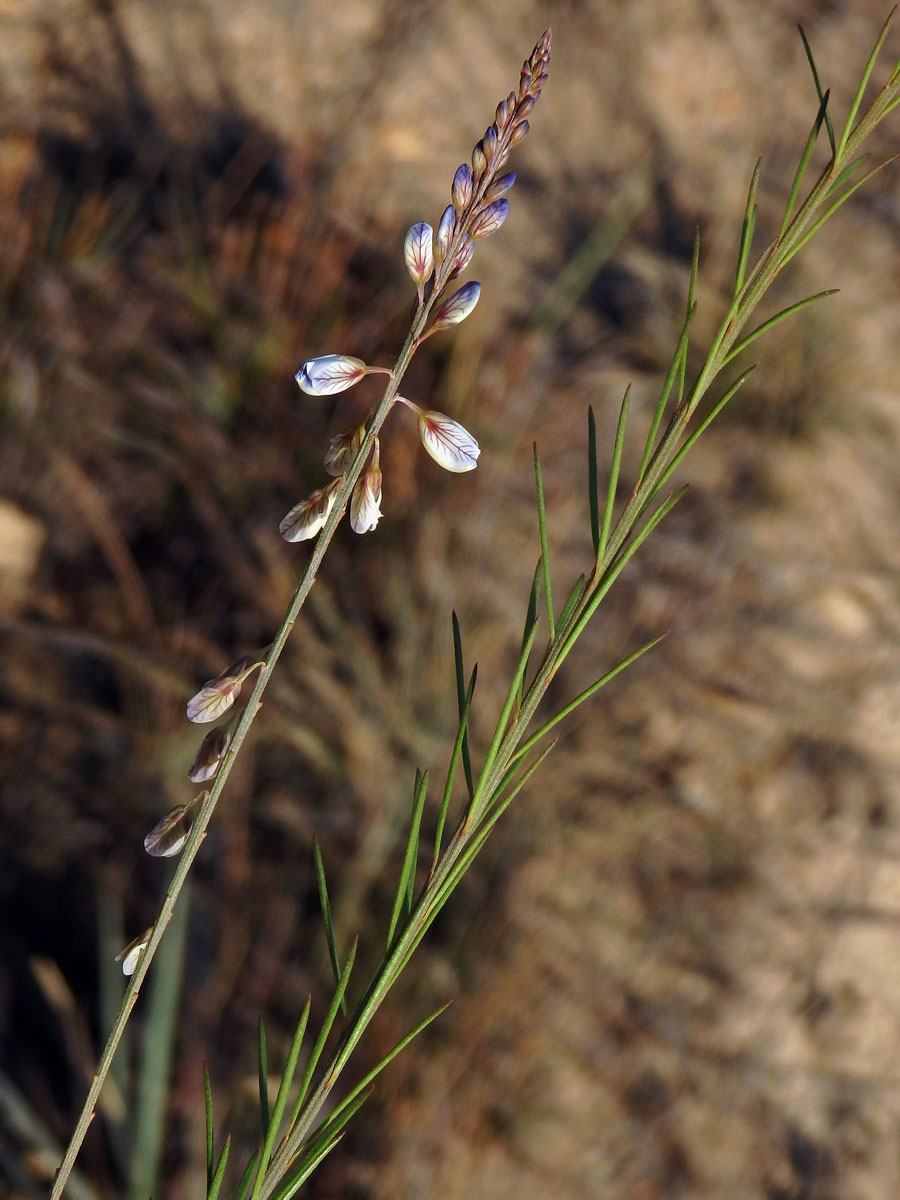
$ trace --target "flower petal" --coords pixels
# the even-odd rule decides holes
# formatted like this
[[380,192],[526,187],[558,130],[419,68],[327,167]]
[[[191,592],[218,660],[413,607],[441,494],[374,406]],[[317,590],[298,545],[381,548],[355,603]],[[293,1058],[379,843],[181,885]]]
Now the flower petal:
[[321,396],[339,393],[351,387],[367,374],[367,365],[358,358],[335,354],[330,354],[305,361],[294,377],[301,389],[310,395]]
[[435,461],[446,470],[457,473],[468,472],[476,467],[480,449],[477,442],[464,427],[444,414],[432,411],[421,413],[419,417],[419,429],[421,439],[426,450]]

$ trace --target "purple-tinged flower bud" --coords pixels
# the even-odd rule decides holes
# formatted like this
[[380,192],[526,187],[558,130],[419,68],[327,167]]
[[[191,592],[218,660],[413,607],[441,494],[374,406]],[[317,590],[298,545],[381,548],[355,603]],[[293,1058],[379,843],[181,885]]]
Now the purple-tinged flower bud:
[[480,179],[486,169],[488,160],[484,148],[483,142],[479,141],[473,149],[471,160],[473,173],[475,179]]
[[530,126],[528,120],[523,120],[515,126],[510,136],[509,145],[511,148],[519,144],[528,134]]
[[431,332],[449,328],[461,322],[473,311],[479,300],[481,289],[481,283],[473,281],[464,285],[450,297],[442,302],[436,311]]
[[453,205],[448,205],[441,216],[436,237],[436,257],[438,262],[444,261],[456,224],[456,212]]
[[324,526],[333,507],[337,488],[341,485],[341,479],[336,479],[324,488],[316,490],[306,499],[297,504],[283,519],[278,527],[283,539],[292,542],[308,540],[316,536]]
[[346,431],[332,438],[329,448],[324,458],[324,466],[327,473],[332,476],[342,476],[355,459],[366,435],[366,427],[363,423],[351,430]]
[[144,840],[144,850],[153,857],[173,857],[179,854],[183,848],[193,825],[193,818],[190,814],[190,810],[197,802],[201,802],[208,796],[209,792],[202,792],[189,806],[179,805],[172,809],[147,835]]
[[188,771],[188,777],[191,782],[198,783],[204,782],[214,777],[219,771],[231,741],[232,735],[231,731],[225,727],[219,727],[210,731],[201,742],[194,760]]
[[382,515],[380,507],[382,496],[382,473],[378,466],[377,457],[365,469],[355,484],[350,503],[350,524],[355,533],[362,534],[374,530]]
[[505,196],[510,191],[516,180],[516,173],[512,172],[499,178],[486,190],[484,198],[486,203],[490,203]]
[[470,234],[473,239],[478,239],[486,237],[497,231],[507,218],[510,207],[509,202],[503,198],[492,202],[479,213],[470,226]]
[[367,365],[360,359],[348,356],[330,354],[305,361],[294,377],[302,391],[315,396],[323,396],[342,392],[359,382],[368,372]]
[[475,240],[470,237],[460,250],[456,256],[449,278],[452,279],[461,274],[468,266],[474,253],[475,247]]
[[518,102],[516,109],[516,116],[517,122],[528,116],[535,106],[537,97],[533,94]]
[[146,947],[153,932],[153,927],[151,927],[136,938],[117,955],[115,961],[121,962],[123,975],[130,977],[134,973],[139,959]]
[[187,715],[190,720],[199,723],[207,723],[215,720],[231,707],[240,693],[243,682],[252,671],[265,664],[261,661],[248,656],[234,664],[219,676],[206,682],[187,704]]
[[425,222],[418,222],[409,229],[404,242],[404,256],[407,269],[421,297],[424,284],[430,277],[434,268],[433,241],[433,231],[431,226]]
[[481,143],[483,148],[484,154],[488,162],[492,160],[496,151],[497,143],[497,131],[496,127],[492,125],[486,131]]
[[507,100],[502,100],[498,105],[495,114],[495,122],[499,130],[503,129],[509,121],[512,111],[512,107]]
[[473,186],[472,171],[468,164],[463,164],[456,170],[451,189],[451,198],[457,214],[461,214],[471,199],[473,192]]
[[418,414],[419,431],[422,442],[429,455],[443,468],[454,473],[468,472],[476,467],[480,449],[476,441],[464,427],[444,414],[432,411],[424,412],[420,410]]

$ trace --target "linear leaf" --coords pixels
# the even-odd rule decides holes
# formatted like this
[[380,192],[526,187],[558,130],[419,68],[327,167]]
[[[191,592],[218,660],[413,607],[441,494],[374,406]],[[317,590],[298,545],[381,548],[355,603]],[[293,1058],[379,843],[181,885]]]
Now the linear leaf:
[[860,178],[848,186],[846,190],[833,200],[823,213],[810,227],[784,257],[784,264],[791,260],[827,221],[839,207],[845,203],[855,191],[881,170],[897,159],[900,155],[894,154],[871,168]]
[[245,1200],[251,1183],[253,1179],[259,1153],[257,1150],[251,1157],[239,1182],[237,1190],[235,1194],[234,1200]]
[[586,580],[585,574],[581,574],[574,585],[559,616],[557,623],[557,627],[558,631],[564,631],[567,623],[578,602],[583,597]]
[[871,155],[867,154],[863,154],[854,160],[837,175],[825,194],[827,198],[836,192],[862,167],[871,160]]
[[886,38],[896,11],[896,6],[889,14],[882,27],[868,59],[852,102],[835,152],[835,157],[839,160],[853,129],[853,125],[874,65]]
[[550,565],[546,522],[546,514],[541,465],[536,441],[533,445],[534,466],[541,552],[541,557],[545,600],[550,642],[554,640],[556,630],[552,597]]
[[780,227],[779,236],[783,237],[789,225],[798,194],[823,121],[827,114],[827,106],[830,93],[826,91],[820,102],[818,111],[797,167]]
[[258,1021],[258,1078],[260,1107],[263,1139],[267,1135],[269,1124],[268,1081],[266,1035],[263,1020],[261,1016]]
[[428,772],[423,772],[417,767],[416,772],[410,827],[390,921],[386,945],[389,950],[393,942],[402,912],[407,909],[417,862],[421,817],[427,789]]
[[205,1107],[206,1151],[207,1175],[207,1197],[211,1186],[214,1170],[214,1137],[212,1103],[211,1086],[207,1067],[204,1062],[203,1067],[204,1099]]
[[595,556],[599,548],[600,535],[599,502],[596,433],[596,425],[592,406],[588,407],[588,485],[589,507],[593,547]]
[[265,1175],[285,1109],[288,1093],[293,1080],[311,1008],[311,997],[308,998],[293,1038],[283,1072],[271,1118],[261,1153],[251,1200],[257,1200],[262,1188]]
[[[335,982],[339,982],[340,974],[340,967],[334,933],[323,860],[318,838],[313,836],[313,845],[315,870],[327,944]],[[341,1005],[345,1016],[347,1016],[346,1001]]]
[[[700,235],[699,228],[696,228],[692,251],[692,257],[685,311],[687,315],[695,304],[696,287],[699,269]],[[679,372],[677,398],[680,407],[684,396],[688,356],[686,352],[682,357]]]
[[[813,77],[820,106],[825,98],[819,75],[809,43],[802,27],[798,25],[798,29],[803,43],[806,55]],[[832,155],[835,156],[836,144],[832,124],[826,108],[825,113],[825,122]]]
[[697,309],[696,301],[688,312],[682,327],[682,331],[657,403],[657,407],[649,429],[638,473],[638,483],[642,479],[650,461],[656,437],[674,381],[679,376],[682,359],[686,355],[689,342],[690,331]]
[[295,1172],[275,1195],[273,1200],[291,1200],[302,1185],[314,1172],[327,1155],[333,1151],[345,1135],[339,1134],[317,1152],[311,1160],[304,1161]]
[[460,721],[456,739],[450,759],[437,825],[434,842],[434,852],[430,873],[434,872],[440,855],[442,840],[451,798],[456,769],[467,727],[468,717],[475,685],[477,665],[473,670],[466,696],[465,706]]
[[[526,644],[532,635],[536,623],[538,598],[540,591],[542,562],[539,558],[536,564],[531,587],[524,625],[520,653],[524,652]],[[524,691],[524,683],[527,671],[527,658],[525,668],[522,672],[515,702],[514,712],[517,713],[521,704]]]
[[224,1176],[230,1150],[231,1138],[230,1134],[226,1137],[207,1195],[207,1200],[217,1200],[218,1195]]
[[680,464],[684,457],[717,416],[756,369],[759,364],[751,364],[730,386],[702,421],[682,445],[661,477],[659,483],[659,487],[663,487]]
[[[461,721],[465,703],[466,689],[461,633],[457,616],[454,610],[452,616],[452,623],[457,692],[458,712]],[[474,792],[474,786],[470,756],[468,734],[466,729],[463,736],[462,749],[462,757],[467,788],[470,800]]]
[[781,321],[819,300],[838,293],[839,289],[826,289],[793,304],[782,310],[763,322],[736,344],[722,361],[723,368],[742,352],[757,338],[772,328]]
[[596,555],[596,562],[601,562],[605,555],[611,528],[619,477],[629,405],[631,386],[629,383],[625,391],[619,413],[603,515],[602,529]]
[[748,190],[741,232],[733,295],[736,299],[743,286],[753,235],[755,231],[757,211],[755,201],[761,170],[761,159],[757,159]]

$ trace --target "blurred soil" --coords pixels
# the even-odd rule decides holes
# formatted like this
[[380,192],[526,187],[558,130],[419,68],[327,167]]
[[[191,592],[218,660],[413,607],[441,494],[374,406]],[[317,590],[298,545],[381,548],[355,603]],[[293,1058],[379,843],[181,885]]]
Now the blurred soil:
[[[339,350],[384,363],[401,343],[410,296],[399,247],[412,220],[438,220],[452,177],[546,23],[554,26],[553,73],[518,158],[510,221],[476,256],[482,303],[459,333],[427,343],[408,377],[407,395],[462,420],[484,447],[477,472],[450,478],[425,457],[401,411],[384,438],[385,518],[374,536],[338,535],[197,863],[160,1191],[166,1200],[200,1196],[204,1176],[201,1063],[210,1065],[219,1129],[235,1131],[235,1162],[254,1144],[255,1020],[263,1012],[277,1063],[308,991],[322,1013],[329,980],[310,859],[313,831],[323,846],[340,938],[381,938],[416,764],[441,772],[455,731],[449,611],[457,610],[482,693],[472,736],[482,746],[516,647],[537,549],[529,447],[541,446],[559,590],[586,566],[590,539],[583,480],[587,404],[608,452],[624,384],[633,382],[635,431],[647,415],[678,335],[695,226],[703,242],[696,345],[704,345],[723,312],[750,170],[761,152],[760,236],[771,236],[816,104],[794,23],[803,20],[840,115],[885,12],[875,2],[786,3],[451,3],[29,0],[0,7],[0,643],[0,1197],[38,1196],[78,1110],[121,983],[113,954],[153,919],[168,873],[140,844],[161,814],[191,794],[184,775],[197,743],[183,704],[202,680],[270,640],[309,551],[278,538],[280,516],[319,483],[327,438],[360,417],[376,390],[323,401],[300,398],[291,376],[305,356]],[[393,1065],[308,1194],[352,1198],[878,1200],[900,1193],[900,475],[900,175],[895,164],[870,184],[784,277],[774,305],[835,285],[842,292],[769,337],[760,370],[682,470],[691,491],[624,576],[551,697],[560,704],[657,631],[671,637],[576,715],[534,786],[520,798],[379,1019],[361,1056],[368,1064],[446,998],[453,1007]],[[129,1119],[140,1061],[131,1049],[81,1156],[85,1198],[128,1195]],[[881,135],[885,151],[900,144],[897,119]],[[633,477],[641,436],[635,432],[624,470]]]

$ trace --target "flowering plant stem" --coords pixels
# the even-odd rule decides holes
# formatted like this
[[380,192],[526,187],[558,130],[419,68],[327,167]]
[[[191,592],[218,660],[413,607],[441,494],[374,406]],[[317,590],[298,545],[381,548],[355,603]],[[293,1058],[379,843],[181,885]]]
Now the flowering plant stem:
[[[779,272],[848,197],[886,163],[867,166],[857,152],[881,120],[900,102],[900,63],[864,114],[857,120],[864,90],[894,14],[890,15],[877,40],[839,137],[834,135],[812,55],[806,47],[821,103],[797,169],[779,231],[746,272],[755,225],[758,164],[750,183],[731,302],[695,380],[687,387],[687,362],[699,260],[699,236],[695,242],[682,332],[651,419],[634,488],[616,521],[613,515],[629,407],[629,390],[622,401],[603,504],[599,495],[594,422],[590,414],[588,444],[589,504],[594,557],[590,573],[576,580],[558,617],[554,612],[540,461],[535,447],[540,548],[518,662],[477,779],[471,773],[467,727],[476,674],[465,680],[458,629],[454,625],[460,717],[442,800],[431,870],[414,900],[420,822],[427,792],[427,773],[417,775],[410,832],[385,952],[313,1089],[309,1089],[333,1021],[344,1001],[356,947],[341,968],[335,945],[320,854],[316,851],[326,930],[336,977],[335,996],[307,1065],[299,1094],[277,1149],[275,1143],[308,1014],[307,1006],[283,1077],[271,1126],[262,1148],[249,1165],[236,1195],[257,1200],[288,1200],[341,1136],[344,1124],[364,1100],[369,1081],[433,1016],[407,1037],[316,1127],[318,1116],[368,1024],[504,811],[553,746],[538,747],[555,725],[659,639],[654,639],[625,658],[526,738],[549,685],[623,568],[684,492],[661,495],[685,455],[755,368],[744,369],[691,430],[691,418],[724,367],[766,330],[829,292],[798,301],[745,334],[749,319]],[[429,290],[421,289],[411,327],[359,449],[335,493],[335,499],[236,729],[222,766],[200,810],[144,951],[140,956],[53,1187],[52,1200],[62,1194],[134,1003],[193,863],[234,762],[258,712],[265,691],[372,448],[398,394],[398,388],[468,240],[466,221],[458,220]],[[800,188],[823,123],[830,143],[830,159],[795,213]],[[458,762],[465,766],[468,800],[449,842],[441,846]],[[216,1165],[212,1160],[211,1103],[207,1103],[210,1197],[219,1192],[229,1143]],[[542,590],[549,637],[529,680],[529,662],[537,640],[539,599]],[[493,177],[487,170],[476,183],[470,213],[483,201]],[[261,1057],[261,1081],[267,1070]]]

